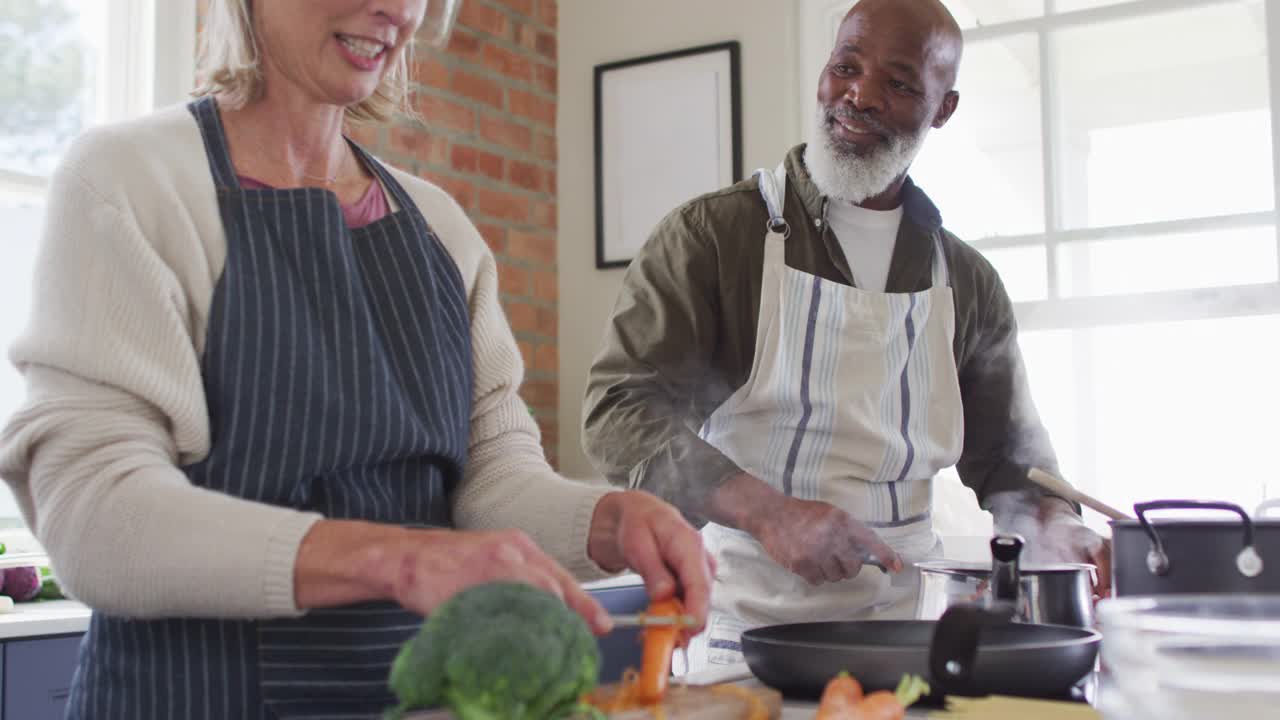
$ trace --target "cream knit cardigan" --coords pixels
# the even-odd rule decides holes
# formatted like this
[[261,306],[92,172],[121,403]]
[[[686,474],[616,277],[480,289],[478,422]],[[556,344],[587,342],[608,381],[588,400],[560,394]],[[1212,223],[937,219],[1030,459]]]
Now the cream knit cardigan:
[[[18,498],[25,520],[50,553],[58,575],[74,596],[100,611],[132,617],[269,617],[299,614],[293,598],[293,572],[300,541],[320,516],[248,501],[192,485],[178,467],[201,460],[210,450],[210,425],[200,369],[212,296],[225,262],[226,244],[214,187],[200,132],[188,109],[180,105],[128,123],[92,129],[76,141],[52,179],[43,237],[36,265],[32,314],[27,329],[10,351],[10,359],[25,376],[28,398],[0,435],[0,473]],[[580,579],[603,574],[586,554],[586,538],[595,503],[611,489],[567,480],[554,473],[543,458],[538,429],[517,393],[523,374],[521,356],[499,303],[495,260],[472,223],[452,198],[434,184],[392,169],[458,265],[469,301],[474,377],[468,465],[451,502],[456,525],[468,529],[521,528]]]

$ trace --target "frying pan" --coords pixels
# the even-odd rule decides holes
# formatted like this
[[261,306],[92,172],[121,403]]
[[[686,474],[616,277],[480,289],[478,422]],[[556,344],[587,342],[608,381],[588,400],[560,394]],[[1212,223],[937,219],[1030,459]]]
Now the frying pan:
[[937,621],[859,621],[782,624],[744,631],[741,644],[749,667],[759,680],[793,698],[817,698],[832,676],[845,669],[869,691],[895,688],[905,673],[919,675],[931,683],[932,695],[978,695],[995,694],[1066,699],[1075,685],[1094,669],[1101,636],[1090,629],[1063,626],[1011,623],[1012,609],[1007,612],[969,606],[954,606]]

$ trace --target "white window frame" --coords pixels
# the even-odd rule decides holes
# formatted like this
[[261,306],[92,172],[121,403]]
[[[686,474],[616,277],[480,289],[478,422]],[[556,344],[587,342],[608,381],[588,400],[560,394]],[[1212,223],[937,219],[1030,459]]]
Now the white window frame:
[[[156,108],[186,101],[194,85],[196,41],[196,10],[194,0],[89,0],[106,3],[107,26],[98,82],[104,90],[96,94],[99,104],[92,117],[94,123],[113,122],[145,114]],[[48,189],[49,175],[26,173],[0,168],[0,192],[34,200],[41,200]],[[26,528],[0,530],[0,536],[11,549],[37,551],[39,546]],[[4,242],[0,240],[0,260],[3,259]]]
[[[99,0],[106,3],[107,24],[100,87],[111,88],[111,92],[100,92],[93,119],[99,122],[117,121],[144,114],[156,108],[183,101],[194,85],[196,30],[196,4],[189,0]],[[47,175],[21,172],[0,168],[0,190],[26,197],[39,197],[45,192],[48,182]]]
[[[1273,159],[1276,199],[1271,210],[1266,211],[1112,226],[1066,229],[1059,214],[1057,166],[1062,155],[1054,47],[1055,30],[1230,3],[1237,0],[1137,0],[1061,14],[1052,14],[1054,0],[1045,0],[1046,15],[967,29],[964,34],[967,45],[1020,34],[1037,34],[1039,43],[1045,232],[1023,235],[965,239],[979,251],[1025,247],[1044,248],[1046,255],[1047,299],[1015,303],[1015,312],[1023,331],[1090,328],[1109,325],[1280,314],[1280,229],[1275,208],[1280,207],[1280,59],[1280,0],[1263,0],[1266,23]],[[1240,229],[1270,226],[1277,227],[1277,281],[1257,284],[1103,296],[1063,297],[1059,287],[1056,249],[1063,244],[1214,230]],[[801,50],[798,106],[801,126],[809,140],[818,79],[841,18],[854,3],[847,0],[802,0],[797,7],[798,46]]]

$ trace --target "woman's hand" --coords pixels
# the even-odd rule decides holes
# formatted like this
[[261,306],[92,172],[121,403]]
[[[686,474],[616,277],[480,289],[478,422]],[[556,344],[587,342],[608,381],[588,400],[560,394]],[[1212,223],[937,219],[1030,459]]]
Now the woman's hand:
[[601,634],[611,629],[609,615],[564,568],[538,548],[524,532],[516,531],[413,530],[353,521],[320,521],[304,539],[295,569],[295,598],[299,607],[324,607],[388,598],[425,616],[450,597],[471,586],[498,581],[522,582],[551,592],[585,618],[594,633]]
[[663,600],[678,594],[682,600],[686,611],[698,621],[700,630],[708,614],[713,561],[703,547],[700,534],[670,505],[647,492],[625,491],[604,495],[595,508],[589,533],[588,554],[603,569],[614,572],[630,568],[641,576],[652,601]]

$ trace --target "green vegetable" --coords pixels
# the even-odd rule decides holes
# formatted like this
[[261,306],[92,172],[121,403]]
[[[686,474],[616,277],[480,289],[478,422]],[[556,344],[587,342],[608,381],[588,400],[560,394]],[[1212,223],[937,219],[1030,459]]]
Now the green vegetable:
[[36,597],[40,600],[47,600],[64,599],[65,596],[55,578],[50,577],[43,580],[39,591]]
[[389,685],[401,703],[392,713],[395,717],[409,710],[447,705],[459,720],[540,720],[567,717],[575,710],[580,697],[596,685],[599,662],[597,643],[582,618],[551,594],[520,583],[490,583],[465,590],[444,603],[425,622],[419,633],[402,648],[392,667]]
[[904,675],[894,693],[902,707],[907,708],[914,704],[922,697],[930,693],[930,687],[924,679],[915,675]]

